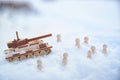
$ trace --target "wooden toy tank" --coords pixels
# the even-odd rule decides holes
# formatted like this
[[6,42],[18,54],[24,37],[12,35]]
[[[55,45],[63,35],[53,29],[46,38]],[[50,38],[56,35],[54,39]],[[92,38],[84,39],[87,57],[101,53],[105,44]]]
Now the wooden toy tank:
[[16,32],[17,39],[15,39],[12,41],[7,43],[8,49],[6,50],[4,50],[5,55],[6,53],[6,58],[9,62],[17,60],[17,61],[22,60],[27,58],[31,58],[35,57],[49,54],[51,51],[52,46],[49,46],[48,43],[44,43],[43,40],[40,39],[52,36],[52,34],[48,34],[33,38],[27,39],[28,38],[24,39],[20,39],[18,35],[18,32]]

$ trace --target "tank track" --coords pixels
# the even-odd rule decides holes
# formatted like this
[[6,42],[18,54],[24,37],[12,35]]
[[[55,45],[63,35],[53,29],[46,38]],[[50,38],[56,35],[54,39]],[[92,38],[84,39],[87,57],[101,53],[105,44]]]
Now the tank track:
[[19,61],[24,60],[30,58],[32,58],[40,56],[48,55],[51,51],[52,46],[44,48],[43,48],[39,50],[34,51],[30,50],[25,52],[26,53],[21,54],[19,53],[12,55],[14,56],[8,57],[5,59],[10,62],[15,61]]

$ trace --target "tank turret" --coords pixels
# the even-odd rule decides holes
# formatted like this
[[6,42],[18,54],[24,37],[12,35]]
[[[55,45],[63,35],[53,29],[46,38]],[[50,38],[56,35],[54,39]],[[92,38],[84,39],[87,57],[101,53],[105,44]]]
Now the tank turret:
[[28,39],[29,38],[24,39],[20,39],[18,35],[18,32],[16,32],[16,35],[17,39],[15,39],[12,41],[7,43],[8,49],[3,52],[7,55],[6,58],[8,61],[21,60],[28,58],[32,58],[40,55],[42,56],[43,55],[49,54],[51,51],[52,46],[49,46],[48,43],[44,43],[43,40],[40,39],[46,38],[52,36],[52,34],[48,34],[32,38]]
[[18,35],[18,32],[16,32],[17,40],[15,39],[11,42],[7,43],[8,48],[15,48],[22,45],[26,44],[31,41],[33,41],[39,39],[45,38],[51,36],[52,36],[52,34],[48,34],[37,37],[29,39],[26,38],[26,39],[21,40]]

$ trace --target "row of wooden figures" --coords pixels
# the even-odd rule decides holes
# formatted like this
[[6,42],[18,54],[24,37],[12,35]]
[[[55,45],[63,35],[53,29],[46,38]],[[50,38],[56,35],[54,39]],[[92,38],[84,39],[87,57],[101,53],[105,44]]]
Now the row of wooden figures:
[[[97,53],[96,52],[96,47],[95,46],[91,46],[90,50],[88,50],[87,58],[91,59],[93,54]],[[64,53],[63,55],[62,62],[63,65],[67,65],[68,61],[68,53]],[[37,62],[37,68],[40,70],[42,70],[43,66],[42,67],[42,62],[43,61],[39,60]],[[107,45],[105,43],[102,47],[102,53],[106,54],[107,52]],[[81,39],[77,38],[75,40],[75,46],[79,48],[80,48],[80,40]],[[57,37],[57,42],[60,42],[61,40],[61,36],[59,34],[55,37]],[[88,39],[88,37],[84,37],[84,43],[88,44],[89,37]]]
[[[96,47],[95,46],[91,46],[90,50],[88,50],[88,56],[87,57],[91,59],[93,54],[97,53],[96,52]],[[104,47],[102,49],[102,53],[105,54],[107,54],[107,45],[105,44],[101,47]]]
[[[105,44],[103,44],[102,49],[102,53],[106,54],[107,52],[107,45]],[[91,49],[87,52],[90,53],[95,53],[96,51],[96,47],[95,46],[91,46]],[[80,48],[80,40],[77,38],[75,41],[75,46],[79,48]],[[88,37],[85,37],[84,40],[85,43],[88,43]]]
[[[107,45],[105,43],[102,47],[102,53],[106,54],[107,52]],[[80,48],[80,40],[81,39],[77,38],[75,40],[75,46],[79,48]],[[96,47],[95,46],[91,46],[91,50],[88,51],[89,55],[91,53],[95,53],[96,51]],[[88,44],[89,39],[86,35],[84,38],[84,43],[87,44]],[[60,42],[61,40],[61,35],[59,34],[55,37],[57,38],[57,42]]]
[[[63,56],[62,63],[64,66],[67,65],[68,61],[68,53],[64,53]],[[37,60],[37,68],[40,70],[42,70],[43,66],[42,65],[42,61],[41,60]]]
[[[57,42],[61,42],[61,36],[62,35],[58,34],[56,35],[57,41]],[[76,38],[75,43],[76,41],[76,46],[80,47],[80,39],[78,38]],[[87,35],[85,38],[84,36],[84,43],[88,44],[89,37],[88,39]]]
[[[96,49],[95,46],[91,46],[90,50],[88,50],[87,58],[91,59],[93,54],[96,53]],[[68,53],[65,53],[63,54],[62,63],[64,66],[67,65],[68,61]],[[40,70],[42,70],[43,66],[42,65],[42,61],[41,60],[37,60],[37,68]],[[103,50],[102,51],[103,53],[107,53],[107,48],[106,50],[107,46],[108,45],[103,45]]]

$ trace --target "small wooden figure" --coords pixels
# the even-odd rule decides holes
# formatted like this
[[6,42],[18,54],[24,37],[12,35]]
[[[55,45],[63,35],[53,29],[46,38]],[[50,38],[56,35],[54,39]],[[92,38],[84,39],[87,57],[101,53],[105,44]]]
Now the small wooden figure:
[[91,59],[92,57],[92,51],[90,50],[88,50],[88,53],[87,58]]
[[96,47],[95,46],[91,46],[91,50],[93,54],[96,53]]
[[106,54],[107,52],[107,45],[105,44],[101,47],[103,47],[102,52],[102,53]]
[[63,60],[62,61],[63,65],[67,65],[68,61],[68,53],[64,53],[63,56]]
[[61,42],[61,35],[59,34],[57,34],[56,38],[57,36],[57,42]]
[[41,60],[37,60],[37,68],[41,71],[43,67],[42,65],[42,61]]
[[80,40],[81,39],[77,38],[75,40],[75,46],[79,48],[80,48]]
[[89,39],[86,35],[84,38],[84,43],[88,44],[88,41]]

